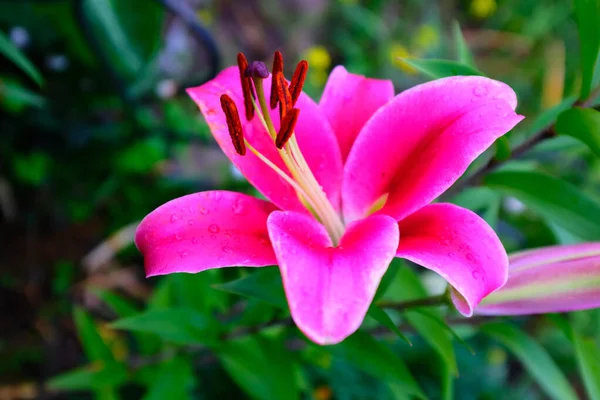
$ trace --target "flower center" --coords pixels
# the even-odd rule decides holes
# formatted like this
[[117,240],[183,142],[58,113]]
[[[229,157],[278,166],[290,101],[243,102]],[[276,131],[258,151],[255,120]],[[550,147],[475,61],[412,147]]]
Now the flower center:
[[[277,51],[274,57],[270,98],[268,105],[262,82],[270,75],[265,63],[254,61],[250,66],[242,53],[238,53],[238,64],[244,100],[245,116],[250,122],[256,114],[276,147],[281,158],[288,170],[289,174],[278,167],[249,143],[243,134],[243,130],[236,105],[226,93],[221,96],[221,105],[225,114],[229,131],[235,150],[241,155],[245,155],[247,148],[293,187],[300,201],[314,217],[322,223],[330,235],[334,246],[338,244],[344,232],[344,225],[342,219],[330,202],[321,186],[316,179],[300,149],[294,130],[301,111],[295,106],[300,96],[308,67],[308,62],[302,61],[298,64],[289,85],[283,74],[283,56]],[[269,110],[279,106],[280,124],[279,132],[275,128]]]

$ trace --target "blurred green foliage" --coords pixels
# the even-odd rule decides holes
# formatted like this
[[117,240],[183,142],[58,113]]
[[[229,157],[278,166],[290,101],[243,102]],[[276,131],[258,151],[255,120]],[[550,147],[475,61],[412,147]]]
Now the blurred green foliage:
[[[482,178],[483,186],[468,187],[447,199],[477,212],[497,231],[508,251],[545,245],[600,240],[600,185],[598,96],[600,3],[596,0],[446,0],[437,2],[372,0],[303,1],[197,2],[188,14],[175,13],[162,1],[34,1],[0,1],[0,205],[2,248],[0,286],[3,308],[0,333],[0,395],[16,392],[56,398],[163,398],[345,399],[440,398],[449,399],[576,398],[579,392],[600,400],[600,312],[596,310],[560,316],[509,319],[477,327],[445,307],[384,311],[373,307],[360,330],[338,346],[320,347],[306,340],[291,323],[277,268],[208,271],[195,275],[180,274],[144,280],[141,257],[132,245],[132,235],[121,229],[137,221],[160,204],[186,193],[215,188],[257,193],[231,168],[210,137],[210,131],[183,89],[207,81],[219,61],[209,46],[214,40],[225,65],[233,64],[237,50],[268,62],[273,49],[281,49],[290,61],[305,57],[311,65],[306,90],[318,99],[332,66],[342,63],[352,72],[392,80],[399,91],[429,79],[460,74],[482,74],[507,82],[519,93],[519,111],[528,119],[478,159],[467,176],[483,166],[503,161],[503,167]],[[414,301],[431,295],[430,275],[396,260],[385,276],[376,299],[386,301]],[[522,153],[519,149],[542,132],[544,141]],[[185,21],[193,20],[209,37],[191,33]],[[101,242],[101,261],[88,255]]]

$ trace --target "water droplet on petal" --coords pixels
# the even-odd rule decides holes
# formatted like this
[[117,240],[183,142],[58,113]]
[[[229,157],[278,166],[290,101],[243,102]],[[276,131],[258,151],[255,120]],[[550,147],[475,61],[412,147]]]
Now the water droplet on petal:
[[194,224],[194,222],[191,218],[189,221],[188,219],[188,225],[190,226]]
[[176,214],[172,214],[171,217],[171,222],[176,222],[179,218]]
[[233,236],[229,233],[225,233],[225,237],[229,239]]
[[181,235],[180,233],[176,233],[175,236],[176,240],[181,240]]
[[216,235],[211,235],[211,239],[214,240],[217,238]]
[[236,215],[241,215],[245,213],[246,209],[246,203],[244,199],[238,198],[234,203],[232,207],[232,212]]
[[487,87],[483,85],[477,85],[473,90],[473,94],[478,97],[482,97],[487,95],[489,91]]
[[469,253],[467,253],[466,256],[467,260],[471,261],[475,261],[475,258],[473,254]]
[[218,233],[220,230],[219,226],[215,224],[211,224],[208,228],[209,232],[214,233]]
[[199,211],[201,215],[206,215],[210,212],[209,211],[208,209],[204,207],[200,207]]
[[472,272],[472,276],[475,280],[479,280],[481,277],[481,272],[478,270],[473,270]]
[[221,248],[224,253],[229,253],[233,252],[233,249],[231,247],[225,246]]
[[198,239],[196,238],[192,238],[192,242],[193,244],[197,244],[198,243]]

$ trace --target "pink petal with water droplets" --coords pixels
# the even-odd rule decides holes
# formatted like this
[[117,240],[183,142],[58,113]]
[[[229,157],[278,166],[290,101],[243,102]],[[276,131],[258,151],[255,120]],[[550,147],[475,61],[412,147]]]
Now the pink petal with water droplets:
[[196,273],[207,269],[231,266],[258,266],[275,265],[276,261],[268,235],[266,225],[267,217],[276,207],[271,203],[243,194],[225,191],[207,191],[181,197],[164,204],[146,216],[138,226],[135,237],[136,245],[144,257],[147,276],[152,276],[180,272]]
[[[273,141],[261,123],[257,114],[251,122],[245,120],[242,94],[237,67],[229,67],[223,71],[214,79],[201,86],[188,89],[187,92],[200,108],[217,142],[225,153],[249,181],[266,197],[282,209],[308,213],[297,197],[293,188],[249,150],[243,157],[235,152],[227,127],[225,117],[220,105],[220,96],[225,93],[233,99],[239,111],[245,138],[261,153],[281,169],[289,173]],[[342,162],[337,140],[327,120],[321,113],[317,105],[303,92],[295,106],[301,110],[294,132],[306,161],[334,207],[339,208],[342,171]],[[279,129],[279,113],[277,109],[269,111],[275,127]],[[266,95],[270,94],[271,76],[263,81]]]
[[515,114],[516,96],[512,89],[503,83],[482,77],[450,77],[417,86],[401,93],[377,111],[360,132],[346,161],[342,194],[346,222],[361,218],[372,209],[374,203],[384,195],[389,194],[386,204],[379,212],[400,220],[432,201],[446,190],[461,176],[472,161],[490,146],[499,137],[513,128],[523,117]]
[[506,253],[499,239],[489,225],[476,214],[469,210],[450,204],[439,203],[426,206],[399,223],[401,237],[397,255],[435,271],[448,281],[454,287],[453,300],[458,310],[465,316],[471,316],[474,309],[484,297],[502,286],[506,282],[508,270],[508,262]]
[[505,286],[485,298],[475,311],[479,315],[522,315],[580,310],[600,307],[600,243],[587,243],[582,244],[563,246],[554,246],[530,250],[509,256],[509,277]]
[[393,83],[389,80],[373,79],[350,73],[342,66],[337,66],[331,72],[318,107],[329,121],[337,137],[343,160],[345,160],[358,134],[368,119],[382,106],[394,97]]
[[393,257],[398,243],[398,229],[396,221],[386,216],[373,216],[349,225],[337,248],[331,247],[331,241],[323,226],[313,219],[305,215],[293,212],[273,212],[268,219],[268,229],[278,261],[288,302],[292,316],[297,326],[305,335],[318,344],[333,344],[338,343],[357,330],[363,321],[381,279]]

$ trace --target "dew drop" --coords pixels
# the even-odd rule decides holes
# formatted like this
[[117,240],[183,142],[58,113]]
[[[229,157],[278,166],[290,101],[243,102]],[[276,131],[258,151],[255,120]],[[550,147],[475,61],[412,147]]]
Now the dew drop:
[[211,224],[208,228],[209,232],[214,233],[218,233],[220,230],[219,226],[215,224]]
[[230,253],[234,250],[231,247],[225,246],[221,248],[224,253]]
[[208,209],[204,207],[200,207],[199,211],[201,215],[206,215],[210,212],[209,211]]
[[481,276],[481,272],[478,270],[473,270],[472,272],[472,276],[475,280],[479,280]]
[[183,258],[185,258],[188,254],[188,252],[186,251],[184,251],[180,253],[180,257]]
[[176,214],[172,214],[171,217],[171,222],[176,222],[179,218]]
[[214,240],[217,238],[216,235],[211,235],[211,239]]
[[471,261],[475,261],[475,258],[473,254],[469,253],[467,253],[466,256],[467,260]]
[[229,239],[233,236],[229,233],[225,233],[224,237],[225,236],[228,240]]
[[488,89],[487,87],[482,85],[477,85],[473,90],[473,94],[478,97],[482,97],[487,95],[488,93]]
[[198,243],[198,239],[196,238],[192,238],[192,242],[193,244],[197,244]]
[[181,235],[180,233],[176,233],[175,236],[176,240],[181,240]]
[[191,226],[195,223],[194,222],[191,218],[189,221],[188,219],[188,225]]

